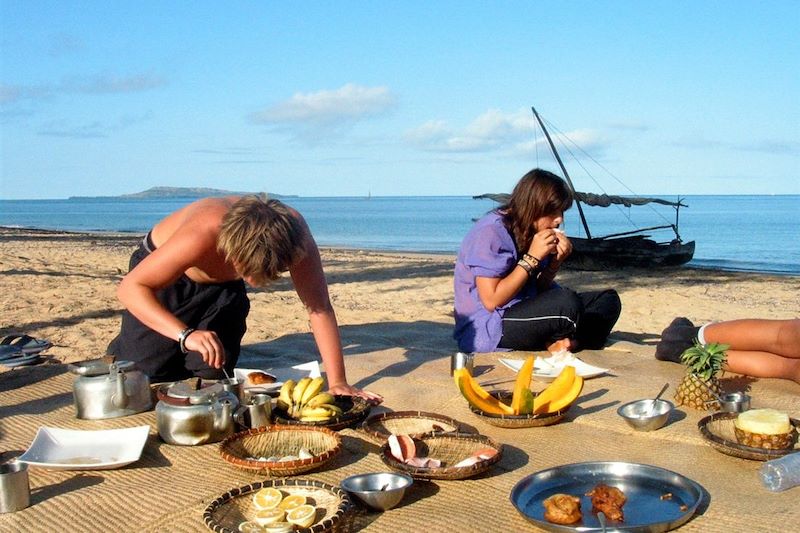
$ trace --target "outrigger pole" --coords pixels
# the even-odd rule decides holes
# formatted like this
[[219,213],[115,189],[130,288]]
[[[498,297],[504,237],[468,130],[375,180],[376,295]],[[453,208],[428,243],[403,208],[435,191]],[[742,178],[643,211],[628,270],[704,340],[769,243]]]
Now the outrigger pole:
[[[551,150],[559,165],[574,195],[576,190],[566,169],[542,120],[533,106],[532,105],[531,109],[542,130],[543,131],[550,146]],[[575,202],[584,228],[588,239],[592,238],[589,228],[582,209],[580,201],[575,196]]]

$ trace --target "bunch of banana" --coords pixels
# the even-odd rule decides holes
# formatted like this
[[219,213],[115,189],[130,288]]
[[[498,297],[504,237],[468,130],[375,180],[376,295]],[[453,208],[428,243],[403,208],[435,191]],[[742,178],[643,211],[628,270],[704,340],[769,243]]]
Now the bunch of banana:
[[305,422],[323,422],[343,414],[342,409],[334,404],[335,400],[333,395],[322,391],[325,380],[321,377],[313,378],[305,377],[297,381],[287,380],[281,388],[277,402],[278,407],[282,409],[292,418]]

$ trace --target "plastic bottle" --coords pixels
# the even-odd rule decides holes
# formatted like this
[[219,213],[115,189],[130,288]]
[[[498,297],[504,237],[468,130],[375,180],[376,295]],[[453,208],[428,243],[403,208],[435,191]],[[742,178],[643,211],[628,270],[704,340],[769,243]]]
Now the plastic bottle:
[[800,453],[796,452],[787,455],[780,458],[765,462],[760,469],[759,474],[762,482],[766,488],[772,491],[782,491],[800,485]]

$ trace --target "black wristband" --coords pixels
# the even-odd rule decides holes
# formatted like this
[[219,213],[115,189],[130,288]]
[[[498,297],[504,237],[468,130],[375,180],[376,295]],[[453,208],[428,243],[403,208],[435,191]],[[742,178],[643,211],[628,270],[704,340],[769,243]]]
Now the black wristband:
[[523,259],[520,259],[517,263],[517,265],[522,267],[526,272],[529,276],[533,275],[535,271],[533,266]]

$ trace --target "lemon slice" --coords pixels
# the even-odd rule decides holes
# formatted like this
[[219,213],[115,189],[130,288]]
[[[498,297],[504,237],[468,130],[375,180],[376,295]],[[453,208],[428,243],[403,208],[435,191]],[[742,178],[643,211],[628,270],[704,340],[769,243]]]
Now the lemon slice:
[[254,494],[253,499],[254,506],[259,510],[272,509],[276,508],[281,502],[283,498],[283,494],[278,490],[272,487],[262,488]]
[[259,526],[265,526],[284,521],[285,515],[285,510],[278,508],[266,509],[260,510],[255,513],[254,520]]
[[289,511],[303,505],[307,503],[306,496],[299,494],[292,494],[283,499],[280,503],[279,507],[284,510]]
[[276,523],[266,526],[263,531],[267,533],[290,533],[294,531],[294,526],[288,522],[276,522]]
[[238,527],[238,531],[242,533],[261,533],[264,531],[261,525],[255,522],[251,521],[246,521],[240,523]]
[[292,524],[296,525],[301,528],[306,528],[311,526],[315,522],[316,512],[316,508],[307,504],[303,504],[291,510],[287,513],[287,521]]

